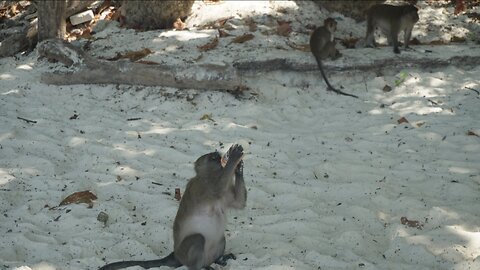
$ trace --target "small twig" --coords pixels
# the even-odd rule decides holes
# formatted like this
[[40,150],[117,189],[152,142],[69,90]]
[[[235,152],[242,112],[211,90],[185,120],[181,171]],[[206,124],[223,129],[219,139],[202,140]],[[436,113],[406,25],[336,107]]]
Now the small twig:
[[17,119],[22,120],[28,123],[37,123],[37,121],[31,120],[21,117],[17,117]]
[[434,105],[438,105],[438,103],[430,99],[426,99]]
[[163,186],[163,184],[155,182],[152,181],[151,183],[155,185]]
[[139,117],[138,117],[136,118],[128,118],[127,121],[135,121],[143,119]]
[[366,76],[365,75],[361,76],[363,77],[363,81],[365,86],[365,91],[368,92],[368,88],[366,80]]
[[480,95],[480,92],[478,90],[468,87],[464,87],[467,89],[475,92],[479,95]]

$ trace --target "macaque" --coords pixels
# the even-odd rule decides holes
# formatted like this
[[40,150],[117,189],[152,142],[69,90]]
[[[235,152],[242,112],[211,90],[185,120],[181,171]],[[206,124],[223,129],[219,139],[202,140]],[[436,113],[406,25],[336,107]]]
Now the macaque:
[[311,36],[310,41],[310,45],[311,51],[315,58],[322,75],[327,86],[327,90],[332,91],[338,94],[349,96],[353,97],[358,98],[357,96],[350,94],[344,92],[336,89],[330,84],[325,74],[323,66],[322,61],[328,58],[336,59],[340,57],[341,55],[335,47],[335,45],[333,33],[336,29],[337,23],[333,18],[328,18],[324,20],[324,25],[315,29]]
[[98,270],[112,270],[135,266],[140,266],[144,268],[148,268],[164,266],[177,267],[184,265],[190,270],[209,269],[211,264],[215,263],[226,266],[226,260],[236,258],[233,254],[224,254],[225,248],[226,212],[227,208],[241,209],[245,207],[247,195],[243,175],[243,149],[241,145],[235,144],[229,150],[225,156],[229,158],[225,161],[217,151],[202,156],[196,160],[194,166],[196,174],[188,183],[178,209],[173,226],[174,252],[162,259],[146,261],[125,261],[108,264]]
[[385,4],[379,4],[371,7],[367,12],[367,22],[366,45],[372,47],[376,47],[374,33],[376,27],[380,28],[387,36],[388,44],[393,46],[394,53],[398,54],[400,53],[398,39],[398,34],[402,31],[404,31],[404,48],[407,49],[411,37],[411,33],[415,23],[419,20],[418,9],[413,5],[407,5],[397,6]]

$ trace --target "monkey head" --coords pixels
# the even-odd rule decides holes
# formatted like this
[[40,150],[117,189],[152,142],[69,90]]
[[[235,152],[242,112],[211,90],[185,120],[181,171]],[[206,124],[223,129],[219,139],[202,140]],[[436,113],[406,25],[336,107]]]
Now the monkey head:
[[331,33],[335,32],[336,31],[337,23],[334,18],[329,17],[324,20],[324,25],[330,32]]
[[217,151],[206,154],[200,157],[196,160],[194,165],[195,171],[197,175],[208,175],[212,174],[221,173],[224,168],[228,162],[233,162],[235,165],[237,173],[241,173],[243,168],[243,164],[242,160],[243,156],[243,146],[236,144],[231,146],[227,153],[223,156]]
[[418,22],[419,18],[418,12],[418,8],[413,5],[405,5],[404,7],[403,14],[407,15],[413,23],[414,23]]
[[194,164],[195,171],[197,175],[205,175],[209,174],[213,172],[219,172],[223,169],[222,162],[222,158],[221,154],[217,151],[206,154],[204,155],[203,155],[196,160]]

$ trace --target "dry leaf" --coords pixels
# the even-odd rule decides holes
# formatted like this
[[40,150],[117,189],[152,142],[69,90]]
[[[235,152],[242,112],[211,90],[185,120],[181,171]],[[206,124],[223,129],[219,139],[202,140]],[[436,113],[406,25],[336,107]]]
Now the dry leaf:
[[203,0],[203,1],[206,5],[210,5],[219,4],[223,1],[221,0]]
[[205,25],[199,27],[199,29],[203,30],[204,29],[218,29],[224,27],[225,23],[230,19],[233,18],[232,15],[231,17],[227,17],[221,18],[215,21],[206,23]]
[[117,55],[115,57],[107,59],[108,60],[114,61],[127,58],[134,62],[135,61],[139,60],[152,53],[153,53],[150,49],[146,48],[143,49],[139,51],[130,51],[123,53],[117,53]]
[[424,228],[423,227],[423,223],[422,225],[419,221],[413,220],[409,220],[405,217],[401,217],[401,224],[406,225],[409,227],[420,229]]
[[418,128],[419,127],[420,127],[424,125],[426,123],[424,122],[419,122],[416,124]]
[[84,203],[88,204],[88,208],[92,208],[93,206],[93,200],[97,200],[97,196],[91,192],[87,190],[87,191],[76,192],[68,196],[64,199],[62,201],[59,205],[61,206],[70,204],[74,203],[77,204]]
[[277,34],[281,36],[290,36],[288,35],[292,32],[292,28],[290,24],[292,22],[288,21],[277,21],[278,24],[277,29]]
[[222,38],[229,36],[231,36],[231,34],[230,34],[224,30],[220,29],[218,29],[219,37]]
[[173,24],[173,28],[177,30],[181,30],[185,29],[186,25],[180,18],[177,18],[175,22]]
[[476,133],[470,130],[467,132],[468,137],[469,136],[473,136],[480,137],[480,135],[479,135]]
[[179,201],[180,201],[182,196],[181,197],[181,193],[180,188],[175,188],[175,199]]
[[446,43],[445,41],[441,40],[432,40],[434,41],[430,41],[430,42],[426,44],[431,45],[445,45]]
[[219,38],[217,37],[215,37],[212,41],[208,42],[209,43],[196,47],[200,50],[198,51],[205,52],[213,49],[218,46]]
[[401,117],[401,118],[397,120],[398,124],[406,123],[410,123],[409,122],[405,117]]
[[160,63],[152,61],[143,60],[140,60],[136,62],[139,63],[149,65],[160,65]]
[[232,41],[232,43],[243,43],[252,39],[255,37],[253,34],[248,33],[240,36],[235,37]]
[[466,38],[465,37],[453,36],[452,36],[450,40],[452,42],[456,42],[460,43],[461,41],[461,43],[466,42]]
[[296,50],[298,50],[304,52],[311,52],[310,45],[308,44],[297,44],[289,42],[286,42],[288,46]]
[[205,114],[199,119],[202,120],[209,120],[215,122],[213,118],[212,119],[212,114]]

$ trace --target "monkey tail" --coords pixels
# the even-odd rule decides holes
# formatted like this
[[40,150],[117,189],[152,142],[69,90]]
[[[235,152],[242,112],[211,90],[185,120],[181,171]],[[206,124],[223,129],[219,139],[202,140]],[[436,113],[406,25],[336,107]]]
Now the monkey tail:
[[359,97],[357,96],[352,94],[346,93],[342,91],[336,89],[332,86],[328,80],[324,71],[323,65],[320,58],[316,56],[315,57],[315,58],[325,82],[327,85],[327,90],[332,91],[338,94],[352,97],[357,98]]
[[115,270],[134,266],[138,266],[142,267],[146,269],[150,268],[164,266],[177,268],[183,265],[175,258],[173,251],[172,253],[165,257],[161,259],[154,260],[140,261],[123,261],[111,263],[99,268],[99,270]]

